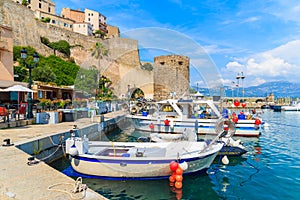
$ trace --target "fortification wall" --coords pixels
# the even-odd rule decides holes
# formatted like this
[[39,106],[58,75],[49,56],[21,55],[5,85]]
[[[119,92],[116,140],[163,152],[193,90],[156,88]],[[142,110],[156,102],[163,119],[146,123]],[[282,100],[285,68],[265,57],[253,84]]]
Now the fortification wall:
[[[104,74],[119,83],[123,75],[140,65],[137,42],[138,41],[129,39],[116,37],[105,40],[98,38],[87,36],[41,22],[36,19],[33,11],[20,4],[18,4],[10,0],[0,0],[0,23],[12,27],[13,33],[13,42],[15,46],[33,46],[41,55],[48,56],[53,54],[53,50],[40,42],[40,38],[43,37],[49,38],[50,42],[55,42],[61,40],[67,40],[71,45],[77,47],[71,48],[71,57],[73,57],[76,63],[82,67],[87,68],[94,65]],[[108,56],[104,56],[99,60],[92,56],[92,53],[95,49],[95,45],[98,41],[104,44],[108,50],[109,54]],[[142,76],[134,77],[138,80],[130,80],[139,82],[143,77]],[[123,91],[116,90],[116,95],[119,96]],[[107,70],[109,66],[118,66],[111,70]],[[59,57],[63,55],[58,53]]]

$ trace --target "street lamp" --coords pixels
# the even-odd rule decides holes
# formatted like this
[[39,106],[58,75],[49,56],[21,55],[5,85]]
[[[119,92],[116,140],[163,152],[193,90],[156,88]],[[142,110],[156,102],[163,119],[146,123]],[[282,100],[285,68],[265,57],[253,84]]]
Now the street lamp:
[[242,80],[242,87],[243,99],[244,97],[244,80],[245,76],[244,76],[243,72],[241,72],[241,76],[240,77]]
[[[39,60],[39,55],[35,52],[33,55],[33,60],[35,64],[35,65],[30,64],[26,63],[27,53],[27,51],[24,47],[21,51],[21,57],[23,60],[23,62],[25,65],[29,70],[29,83],[28,87],[31,91],[32,87],[32,73],[31,75],[32,70],[37,64]],[[33,114],[32,109],[33,108],[32,103],[32,94],[33,93],[29,92],[28,97],[28,109],[27,118],[29,119],[33,118]]]
[[238,75],[240,74],[238,73],[236,77],[237,81],[237,85],[236,83],[237,89],[237,96],[238,98],[239,88],[239,79],[242,77]]

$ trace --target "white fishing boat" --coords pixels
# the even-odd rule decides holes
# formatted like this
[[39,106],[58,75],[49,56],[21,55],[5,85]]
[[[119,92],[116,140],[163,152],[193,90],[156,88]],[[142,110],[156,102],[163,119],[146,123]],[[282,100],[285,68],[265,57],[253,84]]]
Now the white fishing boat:
[[[246,153],[247,152],[246,148],[242,143],[240,139],[236,140],[232,138],[236,130],[235,128],[235,124],[229,120],[225,119],[222,119],[217,121],[216,128],[216,132],[222,132],[218,138],[218,142],[220,142],[224,144],[224,145],[220,151],[219,151],[218,155],[223,156],[240,156]],[[199,139],[194,131],[185,130],[183,133],[170,134],[160,133],[151,133],[149,138],[144,138],[140,141],[167,142],[172,142],[181,140],[190,141],[199,141]],[[206,138],[205,137],[206,141],[208,141],[213,138],[210,137]],[[205,139],[200,139],[200,141],[201,141]],[[223,128],[226,127],[228,128]]]
[[281,106],[281,110],[284,111],[300,111],[300,101],[292,101],[290,105],[288,106]]
[[173,161],[187,165],[186,170],[184,170],[184,174],[193,173],[208,169],[220,150],[222,149],[223,143],[216,142],[215,140],[208,144],[207,142],[192,142],[188,141],[168,142],[157,143],[147,142],[143,143],[133,142],[116,142],[94,141],[90,141],[85,137],[81,138],[72,136],[66,140],[66,151],[70,156],[71,165],[74,170],[82,174],[90,175],[102,178],[123,179],[143,179],[164,178],[168,178],[172,173],[168,165]]
[[[215,134],[214,127],[215,123],[222,115],[212,100],[183,100],[169,99],[144,106],[140,103],[134,106],[131,106],[131,113],[127,115],[127,118],[131,120],[136,130],[145,131],[164,133],[181,133],[186,129],[191,129],[196,131],[199,135]],[[253,137],[259,137],[264,123],[258,116],[248,116],[240,114],[232,117],[232,120],[235,116],[236,130],[234,136]],[[142,110],[142,113],[137,111]]]

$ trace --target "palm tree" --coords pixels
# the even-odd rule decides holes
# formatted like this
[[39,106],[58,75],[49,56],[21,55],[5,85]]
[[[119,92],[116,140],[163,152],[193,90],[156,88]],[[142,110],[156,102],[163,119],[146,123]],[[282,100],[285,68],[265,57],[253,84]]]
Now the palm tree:
[[107,56],[108,54],[108,49],[100,42],[96,42],[95,46],[95,50],[92,52],[92,56],[96,58],[97,60],[98,58],[98,66],[99,72],[98,76],[97,81],[99,84],[97,85],[100,85],[101,69],[100,62],[103,57],[103,56]]

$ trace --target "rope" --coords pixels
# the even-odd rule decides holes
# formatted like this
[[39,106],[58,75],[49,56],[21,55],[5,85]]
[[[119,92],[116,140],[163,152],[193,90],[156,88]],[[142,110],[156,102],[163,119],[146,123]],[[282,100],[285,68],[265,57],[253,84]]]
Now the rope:
[[55,144],[52,139],[53,138],[49,137],[53,145],[57,146],[56,150],[49,155],[43,158],[39,158],[39,161],[38,161],[34,159],[31,160],[26,163],[30,166],[36,164],[37,164],[41,161],[43,161],[51,157],[52,157],[61,147],[65,156],[65,152],[62,144],[63,142],[63,137],[60,137],[60,144]]
[[[48,188],[48,190],[52,191],[56,191],[66,193],[72,198],[70,199],[84,199],[86,196],[86,192],[87,188],[88,188],[86,184],[82,184],[82,177],[78,177],[76,180],[75,185],[70,183],[59,183],[51,185]],[[62,186],[65,185],[69,185],[74,186],[73,190],[69,190],[69,191],[61,189],[54,189],[54,187],[58,186]],[[76,193],[77,195],[78,193],[82,193],[82,195],[78,197],[76,197]]]

